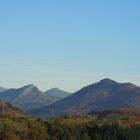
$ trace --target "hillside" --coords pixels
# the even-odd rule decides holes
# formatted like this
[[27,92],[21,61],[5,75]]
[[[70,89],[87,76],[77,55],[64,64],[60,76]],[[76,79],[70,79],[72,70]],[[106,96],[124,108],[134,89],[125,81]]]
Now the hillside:
[[140,110],[140,87],[130,83],[119,83],[109,79],[104,79],[100,81],[100,82],[92,84],[88,86],[83,88],[72,95],[66,98],[51,105],[28,112],[30,114],[37,116],[43,117],[52,115],[52,111],[54,116],[69,114],[85,114],[94,110],[94,111],[99,110],[105,110],[119,108],[127,108],[129,107]]
[[39,121],[33,118],[32,118],[25,116],[17,116],[1,115],[0,113],[0,140],[46,140],[47,136],[47,130],[44,124],[43,124]]
[[4,102],[5,101],[0,101],[0,114],[2,114],[10,116],[24,116],[23,112],[22,112],[17,108],[8,103]]
[[[16,116],[4,115],[0,114],[0,140],[130,140],[139,140],[140,138],[140,119],[138,116],[137,118],[138,120],[133,119],[129,120],[123,120],[125,119],[120,120],[116,119],[117,120],[108,120],[96,118],[94,115],[87,115],[81,116],[83,115],[75,116],[69,116],[54,118],[48,118],[44,120],[32,118],[33,117],[23,116]],[[122,110],[120,111],[116,110],[112,111],[108,110],[109,114],[114,111],[115,113],[119,112],[124,113],[132,112],[134,111]],[[106,114],[105,111],[104,114]]]
[[122,120],[120,121],[124,122],[129,120],[133,122],[134,120],[137,121],[135,120],[139,121],[140,124],[140,111],[135,110],[131,108],[124,108],[126,109],[121,108],[119,109],[114,109],[116,110],[112,109],[112,110],[96,111],[90,112],[89,115],[96,116],[97,119],[100,120],[111,121],[118,120]]

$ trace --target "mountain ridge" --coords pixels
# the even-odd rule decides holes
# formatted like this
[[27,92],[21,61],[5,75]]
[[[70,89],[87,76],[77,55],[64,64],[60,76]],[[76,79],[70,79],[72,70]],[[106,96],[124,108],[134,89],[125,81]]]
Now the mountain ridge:
[[[39,88],[32,84],[31,84],[18,88],[11,88],[5,91],[1,92],[0,93],[0,99],[1,99],[12,104],[17,107],[21,109],[25,112],[31,110],[31,109],[35,109],[41,107],[51,104],[57,101],[62,99],[63,98],[64,91],[60,90],[59,89],[59,93],[61,96],[58,96],[53,95],[53,96],[50,94],[46,94],[39,89]],[[67,93],[68,95],[68,92],[65,92],[65,94]],[[62,93],[62,95],[61,95],[61,91]]]
[[81,89],[72,95],[57,102],[51,105],[42,108],[36,109],[38,110],[33,110],[30,112],[29,113],[33,115],[40,116],[50,116],[53,109],[54,111],[54,116],[60,115],[71,114],[75,114],[80,113],[82,114],[87,113],[94,110],[100,110],[118,108],[122,107],[126,108],[131,107],[135,109],[140,109],[140,87],[130,83],[119,83],[114,81],[110,79],[103,79],[103,80],[85,87]]

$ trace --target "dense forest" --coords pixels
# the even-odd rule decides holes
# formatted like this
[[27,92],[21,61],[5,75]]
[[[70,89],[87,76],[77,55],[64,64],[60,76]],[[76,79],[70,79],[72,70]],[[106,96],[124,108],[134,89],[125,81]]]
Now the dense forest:
[[13,117],[0,115],[0,140],[140,140],[140,125],[136,122],[130,125],[124,125],[126,124],[122,121],[105,121],[99,120],[92,116],[63,117],[56,118],[52,118],[44,120],[21,116],[19,117]]

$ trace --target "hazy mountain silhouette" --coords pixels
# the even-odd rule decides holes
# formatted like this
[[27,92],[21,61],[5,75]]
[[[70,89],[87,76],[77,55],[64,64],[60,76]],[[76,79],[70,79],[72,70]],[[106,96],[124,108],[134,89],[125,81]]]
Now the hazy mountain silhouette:
[[130,107],[136,109],[140,109],[140,87],[130,83],[119,83],[109,79],[104,79],[99,82],[88,86],[83,88],[72,95],[66,98],[51,105],[35,110],[30,111],[29,113],[36,116],[42,116],[40,117],[46,116],[50,116],[52,113],[52,109],[53,111],[53,115],[60,115],[69,114],[86,113],[90,112],[94,110],[103,110],[119,108],[128,108]]
[[53,88],[45,92],[47,94],[50,96],[51,96],[59,100],[67,97],[71,95],[72,94],[68,92],[60,89],[58,88]]
[[[0,99],[2,99],[12,104],[26,112],[27,111],[48,105],[53,103],[57,101],[62,99],[64,95],[63,96],[64,92],[62,92],[62,96],[60,90],[59,89],[59,94],[57,91],[57,95],[55,96],[56,90],[54,90],[54,89],[47,92],[49,93],[44,93],[41,91],[35,86],[31,84],[32,85],[28,85],[21,88],[15,89],[9,89],[5,91],[0,93]],[[60,94],[61,97],[57,96]],[[55,93],[53,92],[54,91],[55,91]],[[57,90],[58,91],[58,88]]]

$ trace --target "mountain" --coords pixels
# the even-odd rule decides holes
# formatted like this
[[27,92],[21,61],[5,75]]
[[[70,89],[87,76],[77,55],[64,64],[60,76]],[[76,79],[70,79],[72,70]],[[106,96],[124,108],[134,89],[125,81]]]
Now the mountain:
[[52,89],[51,89],[45,92],[45,94],[50,95],[48,96],[54,97],[57,101],[67,97],[71,95],[71,93],[65,91],[58,88],[54,88]]
[[10,103],[15,106],[18,107],[24,111],[36,108],[39,106],[40,107],[44,105],[47,101],[43,92],[40,91],[36,86],[32,85],[28,85],[21,88],[15,89],[9,89],[5,91],[0,93],[0,99],[5,100],[5,101]]
[[8,89],[5,89],[7,88],[2,87],[0,87],[0,92],[2,92]]
[[45,93],[39,90],[35,85],[31,84],[17,89],[9,89],[0,93],[0,99],[4,100],[19,108],[25,112],[34,109],[39,108],[44,106],[49,105],[64,98],[67,95],[69,95],[69,93],[61,90],[59,89],[53,88],[55,89],[50,90]]
[[115,81],[108,79],[104,79],[100,81],[100,82],[92,84],[88,86],[83,88],[72,95],[51,105],[28,112],[29,114],[42,117],[48,116],[52,115],[51,114],[55,116],[59,115],[72,114],[77,114],[79,113],[84,114],[92,111],[101,110],[113,109],[122,108],[129,108],[129,107],[140,110],[140,87],[130,83],[119,83]]

